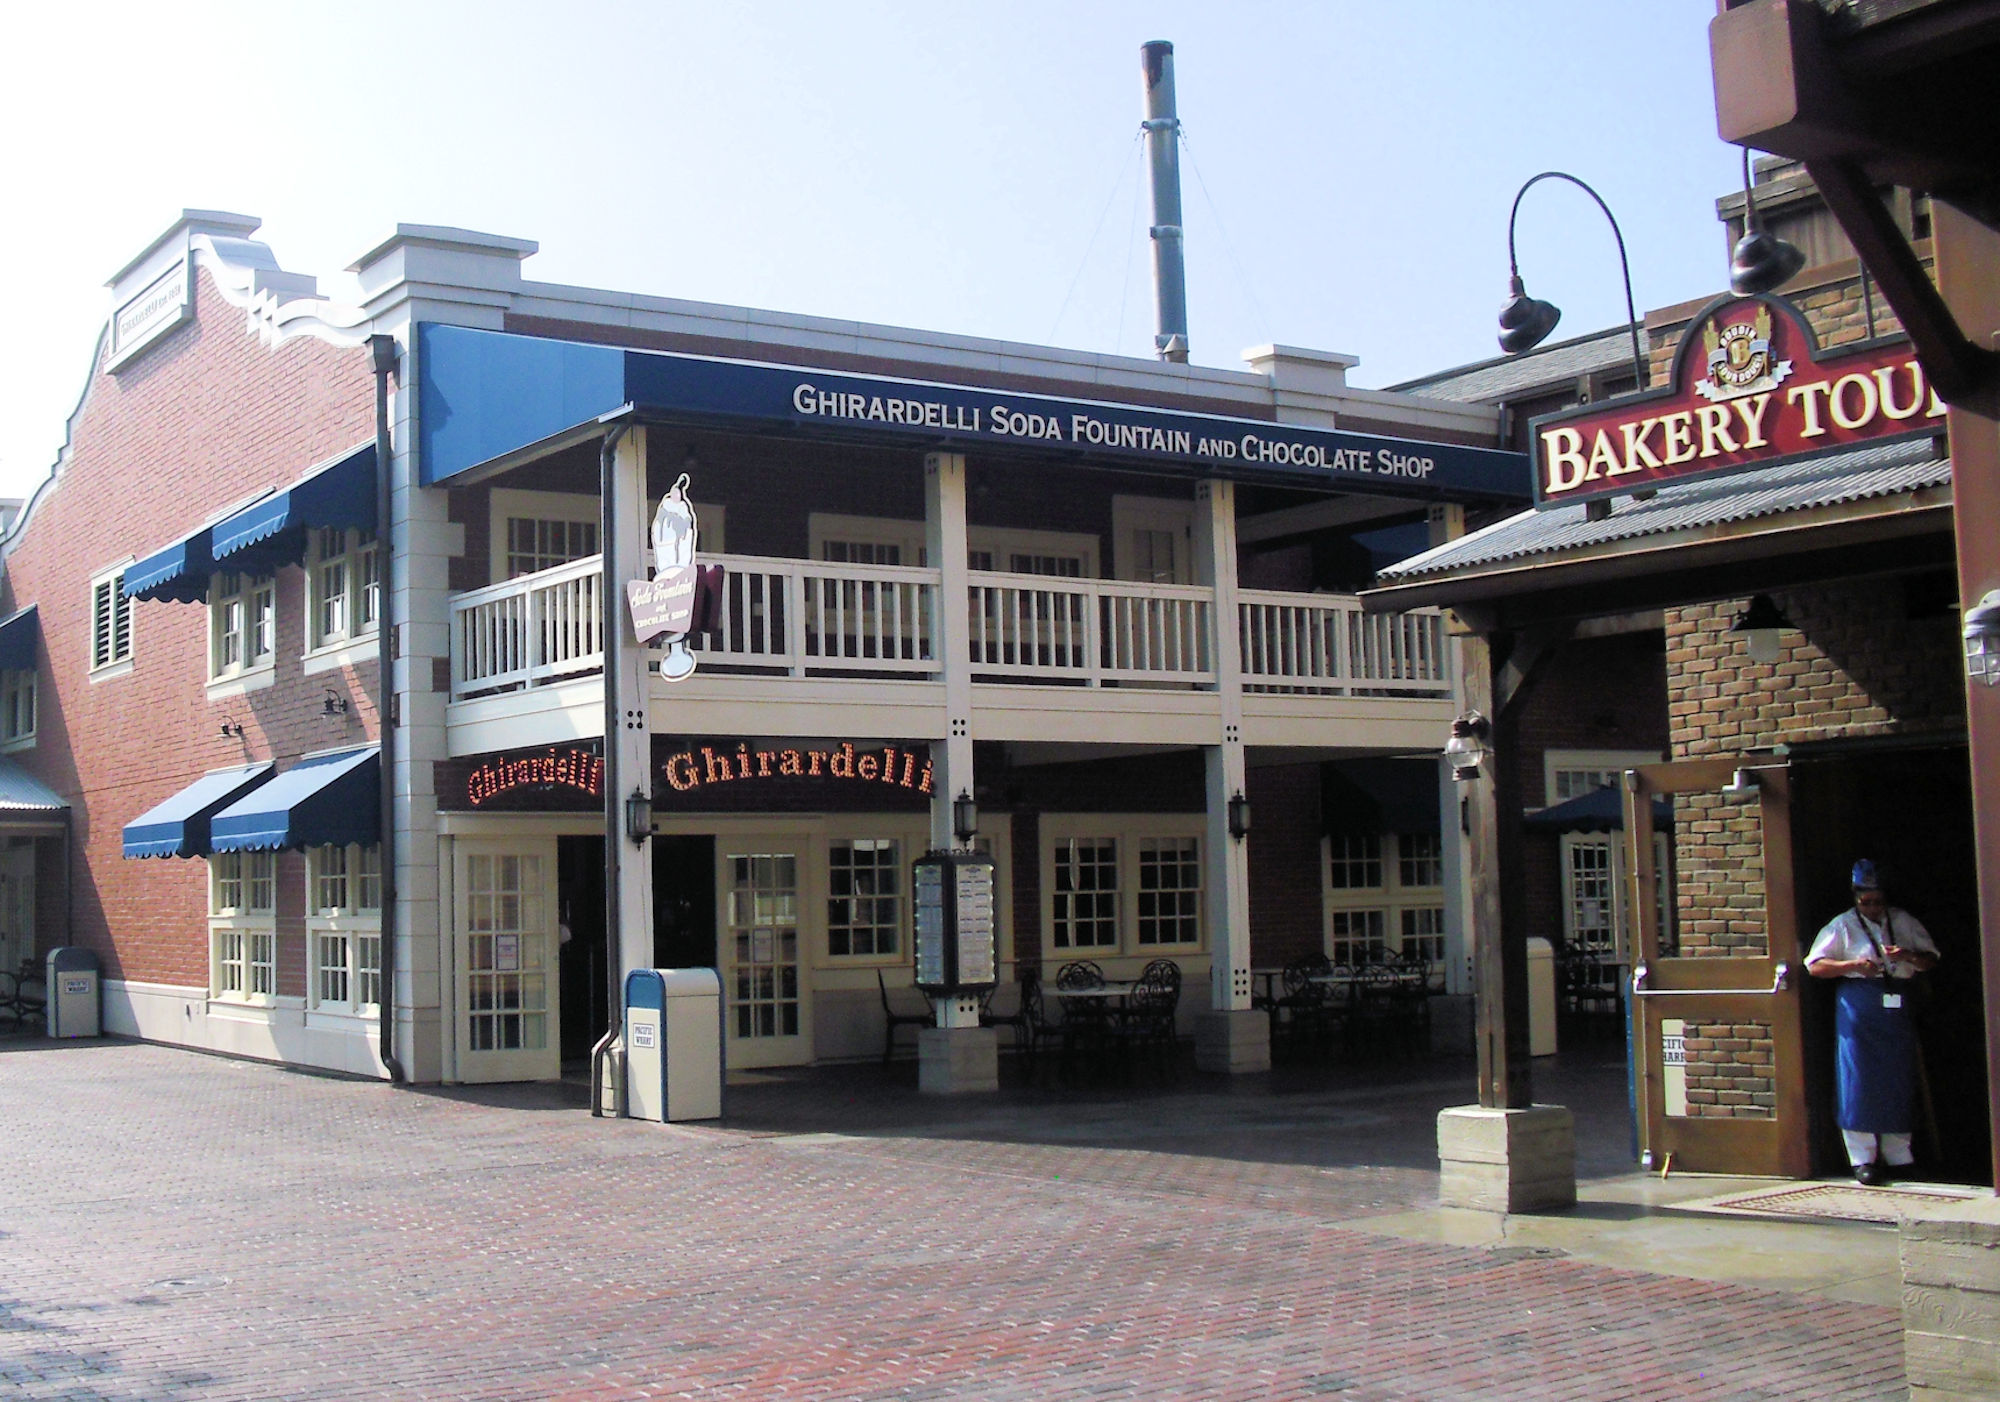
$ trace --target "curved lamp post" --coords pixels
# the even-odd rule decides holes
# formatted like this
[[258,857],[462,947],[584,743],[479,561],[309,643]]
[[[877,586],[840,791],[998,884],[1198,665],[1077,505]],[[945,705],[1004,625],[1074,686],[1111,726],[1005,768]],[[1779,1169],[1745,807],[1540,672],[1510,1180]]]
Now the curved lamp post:
[[1556,326],[1561,313],[1553,304],[1527,296],[1518,268],[1516,252],[1515,225],[1522,198],[1535,184],[1551,178],[1569,182],[1588,194],[1608,218],[1617,244],[1628,311],[1628,324],[1637,388],[1646,388],[1648,378],[1638,336],[1638,321],[1633,296],[1626,251],[1619,225],[1600,195],[1584,181],[1563,171],[1544,171],[1533,176],[1523,184],[1514,199],[1508,226],[1508,246],[1510,270],[1509,299],[1499,314],[1499,345],[1509,355],[1524,353],[1542,342]]
[[1730,269],[1730,288],[1740,296],[1755,295],[1775,290],[1796,275],[1804,266],[1807,256],[1794,244],[1765,232],[1759,223],[1752,189],[1750,153],[1747,147],[1742,150],[1745,209],[1744,235],[1734,247]]

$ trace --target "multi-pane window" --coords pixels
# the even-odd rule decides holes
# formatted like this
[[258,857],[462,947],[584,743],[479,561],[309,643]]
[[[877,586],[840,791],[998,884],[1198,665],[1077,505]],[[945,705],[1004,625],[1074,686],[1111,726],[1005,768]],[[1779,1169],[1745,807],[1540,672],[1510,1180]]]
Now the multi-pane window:
[[1592,793],[1604,787],[1620,787],[1624,771],[1645,764],[1657,762],[1661,757],[1658,753],[1643,751],[1591,751],[1550,749],[1545,754],[1546,803],[1551,806]]
[[307,565],[309,642],[314,649],[338,644],[375,633],[380,606],[375,533],[371,530],[333,528],[316,529]]
[[833,956],[892,956],[898,951],[898,932],[902,918],[900,843],[893,839],[835,839],[829,847],[828,953]]
[[214,578],[211,589],[210,616],[211,649],[210,675],[213,680],[225,678],[270,665],[274,655],[274,578],[222,572]]
[[329,917],[380,912],[380,847],[376,845],[323,845],[310,850],[308,864],[311,914]]
[[1110,837],[1079,837],[1057,842],[1054,849],[1053,942],[1057,949],[1115,949],[1119,944],[1119,868],[1117,839]]
[[213,995],[219,998],[244,1001],[267,1001],[276,994],[275,854],[268,852],[222,852],[209,857]]
[[899,543],[879,541],[826,539],[822,543],[822,559],[827,562],[895,566],[902,565],[902,548]]
[[37,673],[30,669],[0,669],[0,741],[9,744],[31,740],[36,732],[37,695]]
[[598,553],[598,523],[587,520],[508,516],[506,520],[506,575],[513,578],[566,564]]
[[1433,833],[1338,834],[1327,838],[1326,889],[1328,957],[1338,964],[1364,964],[1404,958],[1442,959],[1444,950],[1443,868],[1441,835]]
[[1196,945],[1200,939],[1201,867],[1197,837],[1143,838],[1139,845],[1139,868],[1137,940],[1141,946]]
[[1360,890],[1378,888],[1383,885],[1382,839],[1377,835],[1335,835],[1330,838],[1329,883],[1336,890]]
[[1036,552],[1010,552],[1008,569],[1011,573],[1058,577],[1081,577],[1084,573],[1084,561],[1080,556],[1047,554]]
[[124,574],[122,570],[93,581],[91,588],[92,631],[91,640],[91,668],[95,671],[127,661],[132,657],[131,601],[123,594]]
[[1170,584],[1176,582],[1176,533],[1169,530],[1135,529],[1131,536],[1134,559],[1131,576],[1139,581]]

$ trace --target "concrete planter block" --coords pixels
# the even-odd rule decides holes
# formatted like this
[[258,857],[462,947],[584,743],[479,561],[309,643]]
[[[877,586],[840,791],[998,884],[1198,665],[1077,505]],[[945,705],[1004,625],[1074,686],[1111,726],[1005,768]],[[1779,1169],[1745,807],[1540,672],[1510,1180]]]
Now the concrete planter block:
[[993,1028],[925,1028],[918,1029],[919,1093],[944,1095],[998,1091],[998,1038]]
[[1576,1202],[1574,1119],[1566,1108],[1542,1105],[1513,1111],[1470,1106],[1442,1110],[1438,1120],[1441,1205],[1504,1213],[1532,1212],[1570,1207]]
[[2000,1396],[2000,1199],[1982,1198],[1947,1207],[1929,1208],[1901,1223],[1902,1297],[1906,1367],[1912,1398],[1927,1402],[1947,1402]]
[[1229,1074],[1243,1074],[1268,1071],[1271,1066],[1268,1017],[1263,1011],[1254,1009],[1239,1011],[1213,1011],[1202,1014],[1196,1026],[1195,1058],[1197,1070]]

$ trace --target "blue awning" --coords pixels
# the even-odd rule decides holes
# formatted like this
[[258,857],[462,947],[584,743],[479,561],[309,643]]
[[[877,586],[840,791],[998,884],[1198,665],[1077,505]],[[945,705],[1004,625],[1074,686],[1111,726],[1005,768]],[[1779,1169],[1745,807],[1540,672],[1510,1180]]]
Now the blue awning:
[[213,555],[220,568],[267,575],[282,565],[299,563],[304,559],[306,536],[310,529],[328,527],[372,529],[376,526],[375,447],[371,441],[315,468],[297,483],[257,502],[217,524],[213,532]]
[[299,849],[324,844],[373,844],[379,842],[379,753],[371,747],[309,758],[215,815],[211,827],[211,843],[214,851]]
[[126,858],[207,856],[210,850],[212,815],[269,780],[275,767],[268,761],[251,765],[211,771],[124,827],[123,832],[123,853]]
[[[1523,817],[1523,826],[1564,831],[1601,832],[1621,831],[1623,827],[1623,798],[1618,788],[1605,786]],[[1672,831],[1675,826],[1671,796],[1657,795],[1652,799],[1654,828],[1658,831]]]
[[211,552],[211,527],[202,527],[126,568],[122,590],[124,597],[183,603],[205,601],[215,564]]
[[34,671],[37,666],[38,622],[37,606],[31,605],[0,621],[0,670]]

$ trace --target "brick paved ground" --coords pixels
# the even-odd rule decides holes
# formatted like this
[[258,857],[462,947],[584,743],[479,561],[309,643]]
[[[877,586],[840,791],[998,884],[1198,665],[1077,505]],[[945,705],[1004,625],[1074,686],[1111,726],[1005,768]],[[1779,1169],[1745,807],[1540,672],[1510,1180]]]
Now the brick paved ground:
[[413,1093],[123,1042],[63,1045],[0,1041],[0,1393],[22,1399],[465,1397],[1005,1398],[1710,1399],[1886,1398],[1903,1395],[1899,1325],[1893,1312],[1798,1295],[1376,1236],[1342,1224],[1435,1201],[1428,1116],[1465,1095],[1463,1068],[1425,1069],[1384,1090],[1375,1075],[1237,1086],[1203,1083],[1136,1096],[1026,1092],[914,1113],[908,1070],[843,1069],[732,1090],[732,1120],[722,1128],[599,1122],[555,1088]]

